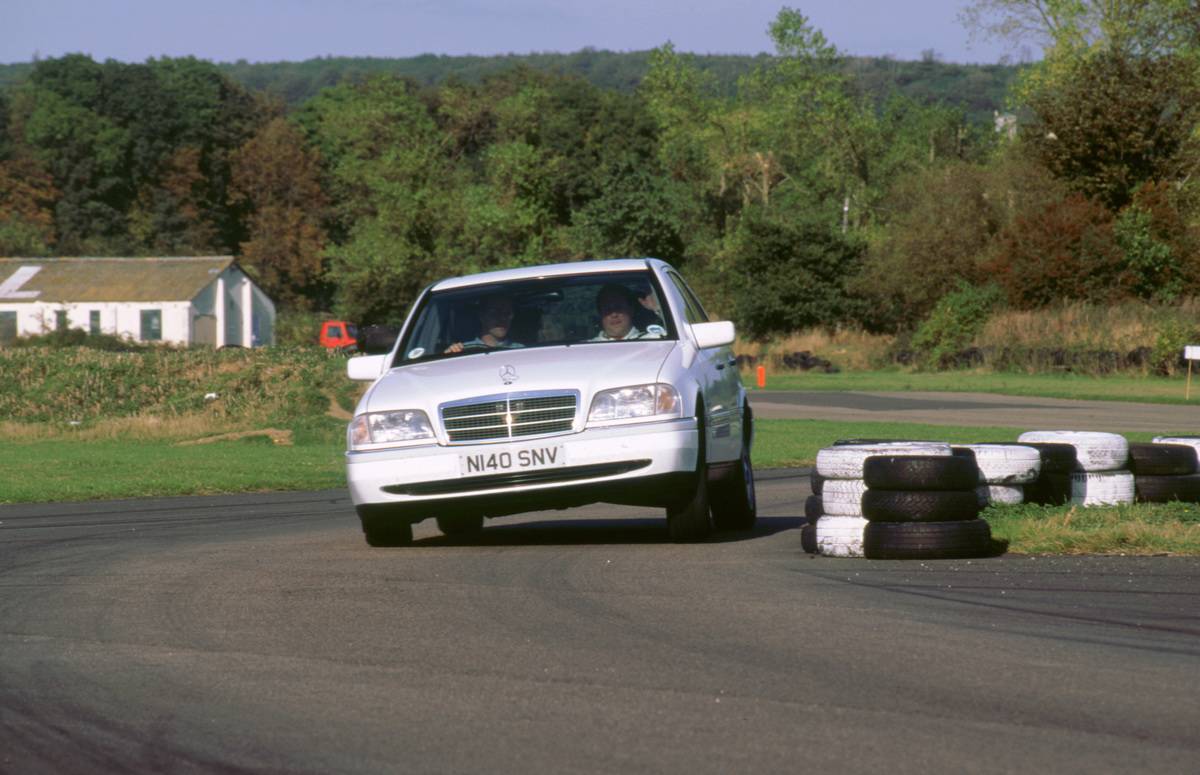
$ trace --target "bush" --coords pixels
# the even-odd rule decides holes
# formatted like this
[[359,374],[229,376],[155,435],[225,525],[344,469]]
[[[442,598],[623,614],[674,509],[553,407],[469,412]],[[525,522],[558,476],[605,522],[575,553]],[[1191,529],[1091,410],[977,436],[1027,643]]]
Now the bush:
[[951,361],[971,363],[970,359],[953,358],[971,345],[976,336],[982,331],[992,311],[1001,300],[1002,293],[996,285],[974,286],[960,280],[957,289],[947,294],[940,299],[930,316],[919,327],[912,338],[911,345],[920,355],[921,361],[926,365],[941,368],[954,365]]
[[738,268],[730,277],[735,319],[748,337],[760,341],[774,334],[790,332],[809,327],[832,329],[840,323],[858,318],[862,303],[847,291],[846,279],[857,272],[864,252],[862,246],[821,225],[776,222],[761,214],[750,211],[739,226],[730,255],[725,257],[729,264]]
[[987,268],[1005,293],[1009,305],[1019,309],[1033,309],[1072,299],[1107,303],[1131,297],[1135,280],[1125,264],[1123,253],[1114,237],[1112,212],[1077,193],[1032,212],[1019,216],[999,236],[995,256]]

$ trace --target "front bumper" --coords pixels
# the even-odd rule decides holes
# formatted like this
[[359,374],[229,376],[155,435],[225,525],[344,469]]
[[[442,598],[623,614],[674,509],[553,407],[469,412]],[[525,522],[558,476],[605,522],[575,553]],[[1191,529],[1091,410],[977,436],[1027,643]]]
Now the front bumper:
[[[361,510],[417,508],[415,516],[428,507],[427,517],[462,511],[494,516],[538,509],[561,508],[598,502],[662,507],[677,500],[696,470],[697,450],[697,423],[693,417],[671,421],[591,429],[575,434],[497,444],[444,446],[432,445],[394,449],[346,452],[347,476],[352,501]],[[461,460],[464,455],[508,452],[515,458],[522,452],[548,446],[560,444],[565,455],[565,466],[482,475],[464,475]]]

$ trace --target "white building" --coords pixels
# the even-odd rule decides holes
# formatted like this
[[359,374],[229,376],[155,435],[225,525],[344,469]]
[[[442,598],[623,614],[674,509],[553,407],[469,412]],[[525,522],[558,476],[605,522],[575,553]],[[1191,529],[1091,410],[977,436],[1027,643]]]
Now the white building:
[[275,305],[229,256],[210,257],[120,258],[0,258],[0,346],[17,336],[36,335],[63,328],[78,328],[96,334],[111,334],[140,341],[185,344],[259,346],[274,343]]

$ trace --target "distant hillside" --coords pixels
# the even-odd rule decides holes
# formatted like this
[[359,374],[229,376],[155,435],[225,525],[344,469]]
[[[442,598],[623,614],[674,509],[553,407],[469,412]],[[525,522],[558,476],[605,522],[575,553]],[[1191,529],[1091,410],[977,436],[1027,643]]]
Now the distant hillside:
[[[492,57],[427,55],[405,58],[325,57],[296,62],[250,63],[243,60],[217,65],[235,80],[252,89],[278,95],[290,106],[302,103],[324,88],[346,81],[358,81],[380,73],[408,77],[422,85],[435,86],[452,77],[471,82],[518,66],[581,77],[601,88],[627,92],[635,89],[648,68],[650,51],[616,52],[587,49],[572,53],[512,54]],[[875,57],[846,58],[844,67],[857,78],[864,91],[882,100],[894,92],[927,103],[942,103],[963,108],[972,122],[990,122],[992,110],[1001,108],[1008,88],[1018,69],[1014,66],[952,64],[932,60],[906,61]],[[723,93],[734,94],[738,79],[768,57],[762,54],[756,56],[736,55],[696,55],[698,66],[713,73]],[[0,89],[23,81],[33,67],[29,63],[0,65]]]

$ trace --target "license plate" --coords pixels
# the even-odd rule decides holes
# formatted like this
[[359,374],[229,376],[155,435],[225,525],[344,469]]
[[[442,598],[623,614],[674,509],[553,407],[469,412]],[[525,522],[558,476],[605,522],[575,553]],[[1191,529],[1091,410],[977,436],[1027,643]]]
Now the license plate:
[[566,466],[566,455],[562,445],[526,448],[517,450],[505,449],[460,455],[460,468],[462,476],[474,476]]

